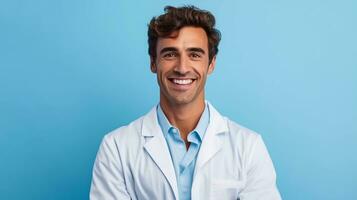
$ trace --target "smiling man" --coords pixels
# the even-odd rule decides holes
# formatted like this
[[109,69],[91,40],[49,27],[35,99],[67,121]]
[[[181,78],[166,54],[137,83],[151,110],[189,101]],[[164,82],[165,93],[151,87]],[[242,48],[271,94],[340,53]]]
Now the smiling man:
[[93,176],[90,194],[90,199],[95,200],[127,199],[184,200],[188,199],[199,200],[213,199],[268,200],[277,200],[281,198],[276,186],[276,175],[271,159],[260,135],[222,116],[210,103],[205,100],[205,83],[208,75],[214,71],[220,37],[220,33],[215,27],[215,18],[211,13],[192,6],[176,7],[167,6],[164,14],[152,19],[149,25],[148,34],[149,52],[151,63],[151,71],[157,75],[157,79],[160,90],[160,102],[149,113],[126,126],[118,128],[105,136],[98,152],[93,171]]

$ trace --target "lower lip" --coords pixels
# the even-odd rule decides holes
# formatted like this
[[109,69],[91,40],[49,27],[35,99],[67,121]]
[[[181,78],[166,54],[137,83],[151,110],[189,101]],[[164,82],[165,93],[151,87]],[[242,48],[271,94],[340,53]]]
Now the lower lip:
[[191,88],[193,84],[195,81],[194,79],[190,84],[177,84],[173,82],[170,80],[168,81],[170,82],[173,89],[181,91],[185,91]]

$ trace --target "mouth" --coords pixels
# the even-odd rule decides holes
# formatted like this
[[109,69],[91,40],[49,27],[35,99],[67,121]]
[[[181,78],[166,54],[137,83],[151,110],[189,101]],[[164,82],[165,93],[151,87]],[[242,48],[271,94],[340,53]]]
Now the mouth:
[[172,84],[175,89],[180,90],[186,90],[190,88],[192,84],[196,81],[196,79],[190,78],[168,78],[168,79]]
[[182,85],[188,85],[192,83],[195,79],[181,79],[173,78],[169,78],[170,81],[175,84]]

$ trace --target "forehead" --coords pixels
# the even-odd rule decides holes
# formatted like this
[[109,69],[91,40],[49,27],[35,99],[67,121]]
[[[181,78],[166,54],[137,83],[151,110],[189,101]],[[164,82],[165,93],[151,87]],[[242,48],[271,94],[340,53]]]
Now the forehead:
[[201,48],[206,51],[208,50],[208,38],[206,33],[204,29],[199,27],[184,27],[179,30],[179,31],[174,32],[169,36],[171,37],[159,38],[158,41],[157,46],[157,50],[159,53],[161,49],[167,47],[174,47],[178,49],[183,49],[190,48],[194,47]]

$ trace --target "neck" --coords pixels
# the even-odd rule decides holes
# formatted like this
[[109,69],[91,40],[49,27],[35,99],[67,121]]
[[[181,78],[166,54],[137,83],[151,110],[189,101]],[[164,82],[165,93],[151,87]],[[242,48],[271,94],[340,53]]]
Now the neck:
[[196,127],[201,116],[205,108],[205,103],[204,98],[203,98],[198,101],[180,105],[174,105],[170,104],[166,101],[161,98],[160,103],[160,105],[164,113],[168,120],[171,124],[179,129],[181,136],[181,137],[187,144],[187,135]]

